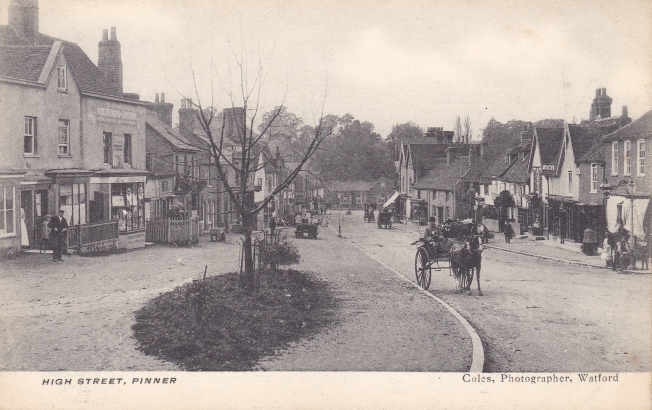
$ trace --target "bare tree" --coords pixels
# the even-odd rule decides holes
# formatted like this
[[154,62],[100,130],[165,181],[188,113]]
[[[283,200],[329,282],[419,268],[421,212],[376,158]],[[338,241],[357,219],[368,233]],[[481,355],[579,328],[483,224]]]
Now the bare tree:
[[467,114],[464,119],[463,127],[463,131],[464,141],[461,141],[465,143],[470,143],[470,141],[472,137],[473,130],[472,129],[472,124],[469,115]]
[[[323,115],[324,100],[312,135],[304,150],[296,168],[283,175],[276,187],[260,202],[254,203],[253,179],[256,172],[264,168],[271,155],[266,157],[260,153],[267,150],[269,142],[269,128],[283,112],[285,106],[282,102],[268,114],[264,125],[260,130],[260,134],[254,132],[254,126],[261,108],[260,103],[263,81],[262,67],[258,69],[253,80],[249,79],[244,60],[236,57],[237,75],[239,79],[239,86],[224,90],[230,100],[231,110],[225,111],[220,128],[212,126],[213,120],[220,119],[213,106],[203,106],[194,73],[191,69],[197,102],[191,102],[197,114],[197,121],[203,135],[204,145],[217,169],[218,178],[223,181],[223,187],[241,218],[244,238],[244,273],[242,283],[244,289],[250,291],[254,289],[254,263],[252,247],[252,235],[255,225],[256,216],[278,194],[290,185],[300,172],[305,163],[318,149],[322,141],[332,133],[332,128],[325,125]],[[236,173],[236,183],[230,184],[227,173]]]
[[454,142],[463,142],[462,139],[462,124],[461,119],[459,115],[457,115],[455,119],[454,132]]

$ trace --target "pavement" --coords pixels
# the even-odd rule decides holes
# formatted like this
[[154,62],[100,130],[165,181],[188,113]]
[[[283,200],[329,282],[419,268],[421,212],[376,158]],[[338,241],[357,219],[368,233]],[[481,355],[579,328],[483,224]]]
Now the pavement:
[[[517,254],[565,263],[573,265],[607,269],[600,257],[600,248],[595,255],[591,256],[585,255],[581,250],[581,244],[567,241],[562,244],[558,240],[548,239],[539,240],[529,235],[519,235],[512,239],[509,243],[505,243],[503,234],[494,233],[494,238],[489,240],[485,247]],[[419,226],[415,223],[410,222],[394,225],[395,229],[418,232],[424,231],[425,227]],[[637,262],[637,269],[630,269],[618,273],[643,274],[648,274],[652,273],[650,269],[645,270],[641,269],[641,263]]]

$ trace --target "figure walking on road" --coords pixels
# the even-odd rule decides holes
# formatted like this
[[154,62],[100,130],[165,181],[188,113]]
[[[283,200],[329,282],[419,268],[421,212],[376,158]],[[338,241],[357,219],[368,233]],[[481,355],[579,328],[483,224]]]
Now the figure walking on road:
[[514,232],[512,227],[511,226],[507,220],[505,223],[504,236],[505,234],[505,241],[506,243],[510,243],[511,238],[514,236]]
[[68,227],[68,224],[64,216],[64,210],[59,210],[58,216],[52,218],[48,224],[48,228],[51,230],[50,237],[53,250],[53,262],[62,261],[62,252],[66,244],[65,244]]

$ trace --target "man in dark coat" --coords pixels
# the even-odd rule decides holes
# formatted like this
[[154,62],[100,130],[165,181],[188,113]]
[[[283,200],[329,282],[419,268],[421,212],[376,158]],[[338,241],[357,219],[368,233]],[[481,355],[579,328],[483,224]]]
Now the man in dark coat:
[[60,210],[57,216],[53,217],[48,224],[48,228],[50,228],[50,238],[53,249],[53,262],[62,261],[62,252],[66,245],[66,241],[68,226],[67,220],[64,217],[64,210]]

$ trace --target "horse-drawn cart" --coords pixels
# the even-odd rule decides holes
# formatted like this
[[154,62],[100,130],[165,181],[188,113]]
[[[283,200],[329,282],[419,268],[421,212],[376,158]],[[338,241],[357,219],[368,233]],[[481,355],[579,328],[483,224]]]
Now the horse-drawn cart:
[[378,217],[378,223],[377,223],[379,230],[380,228],[391,229],[392,227],[392,218],[393,214],[391,212],[387,211],[380,211]]
[[481,255],[482,251],[479,236],[469,236],[471,237],[453,239],[445,238],[439,243],[432,243],[421,237],[412,244],[417,246],[415,258],[415,273],[417,284],[426,291],[430,287],[432,276],[432,270],[440,271],[448,267],[449,274],[455,277],[456,285],[455,293],[460,293],[466,290],[467,294],[471,294],[470,287],[475,272],[477,278],[478,296],[482,296],[480,284]]
[[363,214],[364,222],[374,222],[375,220],[375,216],[374,212],[375,208],[375,204],[365,204],[364,215]]
[[318,234],[318,225],[311,223],[297,223],[295,230],[295,235],[297,238],[302,237],[306,235],[310,238],[316,239]]

